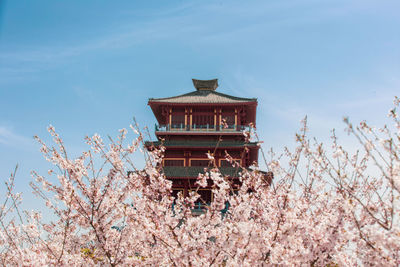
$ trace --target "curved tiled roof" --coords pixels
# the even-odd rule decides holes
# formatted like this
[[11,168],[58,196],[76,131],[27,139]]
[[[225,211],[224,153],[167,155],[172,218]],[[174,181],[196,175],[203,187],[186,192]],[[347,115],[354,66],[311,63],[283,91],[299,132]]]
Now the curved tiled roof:
[[[209,171],[208,168],[196,166],[185,167],[181,166],[163,166],[163,172],[167,178],[197,178],[200,173],[203,174]],[[249,168],[235,167],[218,167],[218,168],[222,176],[228,176],[232,178],[236,178],[239,177],[241,172],[245,169],[251,172],[253,170]],[[254,171],[264,174],[270,184],[274,176],[273,172],[267,171],[269,172],[258,170]]]
[[[197,167],[192,166],[192,167],[173,166],[169,166],[167,167],[163,167],[163,169],[164,173],[167,178],[178,177],[196,178],[199,174],[200,173],[204,174],[205,172],[205,168],[203,167]],[[226,175],[232,177],[238,177],[240,172],[241,172],[242,168],[226,167],[219,167],[219,169],[222,175]]]
[[246,98],[236,97],[221,93],[216,92],[212,90],[200,90],[194,91],[189,93],[177,96],[165,98],[150,98],[149,103],[153,102],[176,103],[234,103],[253,102],[257,102],[257,98]]

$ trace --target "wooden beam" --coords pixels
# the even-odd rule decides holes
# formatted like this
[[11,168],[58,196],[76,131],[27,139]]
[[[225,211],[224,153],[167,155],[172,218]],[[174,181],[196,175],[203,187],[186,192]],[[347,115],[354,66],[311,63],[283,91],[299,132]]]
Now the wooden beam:
[[217,124],[216,119],[216,108],[214,108],[214,130],[217,130],[216,125]]
[[192,130],[192,108],[190,108],[190,130]]
[[172,122],[172,108],[170,108],[169,111],[169,124],[171,128]]
[[188,114],[188,110],[185,106],[185,131],[187,128],[187,123],[188,125],[187,119],[188,121],[188,117],[187,112]]
[[222,113],[222,108],[220,108],[219,111],[219,124],[221,128]]
[[238,115],[237,108],[235,108],[235,127],[237,127],[237,122],[238,120],[237,119]]

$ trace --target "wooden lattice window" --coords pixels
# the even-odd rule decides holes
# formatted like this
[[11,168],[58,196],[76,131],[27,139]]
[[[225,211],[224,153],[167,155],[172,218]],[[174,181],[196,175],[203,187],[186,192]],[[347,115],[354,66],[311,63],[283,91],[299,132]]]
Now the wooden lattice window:
[[185,124],[185,115],[183,114],[172,114],[171,123],[171,128],[184,128]]
[[163,165],[166,166],[184,166],[184,159],[164,159],[163,161]]
[[190,165],[193,166],[198,166],[205,167],[209,166],[210,160],[206,159],[193,159],[191,160],[190,161]]
[[214,115],[193,115],[193,126],[195,126],[197,128],[213,128],[214,126]]
[[192,121],[192,127],[199,129],[214,128],[215,121],[213,120],[215,119],[214,110],[206,108],[197,108],[193,110]]
[[233,129],[235,124],[235,115],[233,114],[223,114],[222,119],[224,119],[227,125],[228,125],[228,129]]

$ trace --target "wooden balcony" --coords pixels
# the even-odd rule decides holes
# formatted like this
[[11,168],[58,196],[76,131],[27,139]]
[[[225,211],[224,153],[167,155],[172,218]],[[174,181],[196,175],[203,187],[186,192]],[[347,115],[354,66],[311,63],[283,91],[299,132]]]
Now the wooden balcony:
[[192,124],[194,125],[174,124],[159,125],[155,124],[155,132],[158,133],[220,133],[241,133],[244,131],[249,131],[251,127],[243,125],[228,125],[224,127],[224,125],[200,125]]

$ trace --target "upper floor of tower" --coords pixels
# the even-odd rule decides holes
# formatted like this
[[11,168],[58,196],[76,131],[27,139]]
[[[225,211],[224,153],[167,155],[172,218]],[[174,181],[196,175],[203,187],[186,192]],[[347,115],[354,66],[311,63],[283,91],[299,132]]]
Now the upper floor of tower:
[[199,80],[193,79],[193,83],[196,90],[182,95],[164,98],[150,98],[148,104],[151,108],[157,120],[156,131],[156,136],[175,135],[241,135],[243,130],[252,125],[256,125],[256,115],[257,99],[237,97],[217,92],[218,80]]

